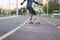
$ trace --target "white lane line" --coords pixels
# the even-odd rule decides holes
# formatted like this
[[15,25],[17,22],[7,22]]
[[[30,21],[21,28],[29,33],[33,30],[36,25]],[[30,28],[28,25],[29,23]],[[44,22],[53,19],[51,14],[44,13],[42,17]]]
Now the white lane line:
[[10,16],[8,17],[1,17],[0,19],[4,19],[16,17],[18,16]]
[[44,18],[40,17],[42,19],[51,24],[55,26],[56,24]]
[[[41,19],[42,19],[50,23],[54,26],[56,26],[56,24],[46,19],[41,17]],[[60,26],[57,26],[58,29],[60,29]]]
[[55,26],[57,24],[53,23],[51,24]]
[[50,24],[52,23],[50,22],[49,22]]
[[51,24],[53,22],[47,21],[49,20],[44,20]]
[[60,29],[60,26],[57,26],[58,29]]
[[13,33],[24,25],[28,22],[30,18],[29,17],[27,21],[26,21],[21,25],[11,31],[4,35],[0,37],[0,40],[2,40]]

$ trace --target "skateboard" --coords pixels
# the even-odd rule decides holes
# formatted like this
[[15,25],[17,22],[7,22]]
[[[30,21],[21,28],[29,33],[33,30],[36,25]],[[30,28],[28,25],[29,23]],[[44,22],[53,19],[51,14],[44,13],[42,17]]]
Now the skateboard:
[[35,22],[36,24],[40,24],[39,20],[36,20]]
[[35,20],[37,21],[32,22],[34,21],[29,22],[29,24],[40,24],[39,20]]
[[40,24],[40,22],[36,22],[36,24]]

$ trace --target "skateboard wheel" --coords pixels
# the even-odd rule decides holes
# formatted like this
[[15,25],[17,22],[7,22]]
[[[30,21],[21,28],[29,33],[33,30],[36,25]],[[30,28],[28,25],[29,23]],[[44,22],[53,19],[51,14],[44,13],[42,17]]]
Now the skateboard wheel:
[[33,24],[33,22],[28,23],[31,24]]
[[38,21],[36,24],[40,24]]

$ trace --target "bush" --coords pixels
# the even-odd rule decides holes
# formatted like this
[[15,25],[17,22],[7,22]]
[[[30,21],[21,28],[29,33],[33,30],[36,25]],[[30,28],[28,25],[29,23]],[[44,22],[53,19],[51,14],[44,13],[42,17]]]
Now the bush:
[[[52,0],[54,1],[50,0],[48,3],[48,12],[51,13],[54,11],[52,10],[59,10],[60,4],[59,5],[58,0]],[[46,4],[43,8],[44,12],[48,13],[47,12],[47,6]]]

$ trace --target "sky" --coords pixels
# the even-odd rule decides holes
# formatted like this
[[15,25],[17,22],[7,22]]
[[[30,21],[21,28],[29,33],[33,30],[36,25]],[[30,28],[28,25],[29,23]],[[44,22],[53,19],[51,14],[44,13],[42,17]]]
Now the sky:
[[[7,9],[9,9],[9,0],[0,0],[0,8]],[[16,8],[16,2],[17,0],[10,0],[10,9],[12,9]],[[27,1],[22,5],[19,4],[24,0],[18,0],[18,4],[18,8],[25,7],[27,3]],[[44,2],[42,3],[45,3],[45,0],[43,0]]]
[[[0,0],[0,7],[4,9],[9,9],[9,0]],[[16,0],[10,0],[10,9],[12,9],[16,8]],[[18,0],[18,6],[19,8],[24,7],[25,7],[27,2],[26,2],[22,5],[19,4],[24,0]]]

